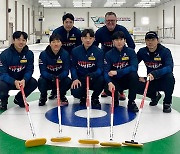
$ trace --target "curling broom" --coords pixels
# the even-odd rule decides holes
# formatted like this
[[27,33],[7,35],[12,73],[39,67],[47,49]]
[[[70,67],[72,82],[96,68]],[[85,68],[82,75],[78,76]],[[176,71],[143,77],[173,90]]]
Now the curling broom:
[[113,125],[114,121],[114,89],[112,89],[112,97],[111,110],[111,114],[110,125],[111,123],[110,130],[110,141],[106,142],[101,142],[100,145],[103,146],[118,147],[122,146],[121,145],[121,143],[115,142],[113,140],[113,127],[114,123]]
[[61,133],[62,135],[62,131],[61,116],[61,111],[60,107],[61,103],[60,99],[59,84],[59,80],[60,79],[56,78],[56,82],[57,92],[57,97],[58,111],[58,118],[59,124],[58,122],[59,126],[59,132],[60,136],[58,137],[51,138],[51,141],[54,142],[67,142],[71,140],[71,138],[66,136],[62,136]]
[[135,139],[135,138],[139,124],[140,119],[140,115],[141,115],[144,104],[144,103],[146,96],[149,84],[149,77],[148,75],[147,80],[143,96],[140,106],[139,112],[136,123],[134,129],[132,137],[132,140],[130,141],[126,141],[121,144],[123,144],[129,146],[137,147],[141,147],[144,145],[140,143],[134,141]]
[[27,103],[26,98],[23,87],[21,85],[20,88],[22,95],[25,107],[29,120],[30,126],[32,133],[32,134],[34,138],[29,140],[26,140],[25,145],[27,147],[31,147],[44,145],[46,142],[46,138],[36,138],[36,136],[33,124],[31,118],[29,110],[29,107]]
[[87,114],[87,139],[80,139],[78,142],[82,144],[99,144],[99,141],[94,139],[90,138],[90,107],[89,92],[89,76],[87,76],[86,81],[86,87],[87,85],[86,91],[87,89],[86,96],[86,100]]

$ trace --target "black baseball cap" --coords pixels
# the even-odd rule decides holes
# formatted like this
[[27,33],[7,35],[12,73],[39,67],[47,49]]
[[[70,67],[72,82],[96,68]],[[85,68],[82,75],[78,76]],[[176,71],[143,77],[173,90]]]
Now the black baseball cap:
[[146,33],[145,38],[146,39],[150,39],[157,38],[158,40],[158,36],[157,33],[153,31],[150,31]]

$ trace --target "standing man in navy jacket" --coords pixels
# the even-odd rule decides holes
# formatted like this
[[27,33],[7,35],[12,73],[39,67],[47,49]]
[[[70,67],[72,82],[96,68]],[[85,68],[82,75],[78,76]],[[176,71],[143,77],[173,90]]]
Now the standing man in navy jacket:
[[[82,44],[81,39],[81,31],[77,28],[74,26],[74,16],[70,13],[65,14],[62,18],[63,24],[63,25],[57,28],[53,31],[53,34],[55,34],[55,33],[60,35],[62,39],[62,46],[67,52],[68,50],[70,57],[71,55],[71,53],[72,49]],[[57,94],[52,91],[50,96],[49,99],[53,99],[57,97],[56,95]]]
[[[148,90],[148,95],[152,100],[149,105],[152,106],[156,106],[161,96],[160,94],[156,95],[158,91],[164,91],[165,95],[163,102],[163,112],[167,113],[171,113],[172,95],[174,88],[175,80],[173,74],[173,69],[174,65],[172,56],[170,50],[159,43],[157,33],[153,31],[150,31],[146,33],[145,37],[146,47],[140,48],[137,54],[139,64],[142,60],[144,62],[147,69],[147,74],[150,78],[150,82]],[[137,86],[141,89],[145,89],[145,78],[140,78],[140,86]]]
[[[97,30],[95,36],[96,40],[95,41],[95,45],[99,46],[99,43],[101,43],[101,47],[104,52],[104,56],[105,55],[107,51],[111,50],[113,47],[112,36],[114,32],[121,31],[123,32],[125,36],[126,42],[129,48],[135,49],[135,44],[131,36],[128,31],[124,26],[120,25],[117,24],[117,17],[115,13],[113,12],[107,12],[105,15],[105,25]],[[122,93],[121,91],[119,100],[125,100],[125,96],[123,92]],[[106,95],[106,91],[107,91],[105,88],[105,92],[103,92],[101,96],[104,97],[108,96]]]
[[131,48],[125,46],[126,38],[123,32],[121,31],[117,31],[112,35],[112,39],[114,48],[113,48],[105,54],[105,65],[104,76],[106,83],[107,81],[109,91],[112,91],[112,89],[115,89],[115,98],[114,100],[115,106],[119,106],[118,92],[123,90],[128,89],[128,100],[129,98],[128,105],[128,110],[133,112],[137,112],[139,111],[134,100],[136,99],[137,88],[138,80],[138,76],[137,72],[138,66],[138,62],[137,57],[135,51]]
[[38,81],[38,87],[41,94],[39,101],[39,106],[44,106],[47,100],[47,90],[53,89],[51,90],[55,93],[57,92],[56,87],[56,78],[59,78],[60,84],[60,95],[61,103],[65,105],[68,105],[68,101],[66,97],[65,98],[66,93],[70,88],[71,84],[71,80],[68,76],[70,67],[70,58],[68,52],[62,48],[62,40],[59,34],[51,34],[49,41],[50,43],[46,48],[44,52],[43,50],[40,54],[39,59],[39,63],[40,73],[41,75]]
[[[28,36],[26,32],[17,31],[13,33],[13,42],[10,47],[3,51],[0,56],[0,96],[1,102],[0,109],[3,110],[7,110],[8,99],[9,95],[8,94],[9,90],[19,90],[21,85],[24,89],[26,97],[30,95],[37,87],[37,82],[32,76],[34,69],[34,56],[33,52],[29,50],[27,44],[26,46]],[[18,92],[16,96],[15,95],[14,103],[20,106],[20,107],[24,107],[24,104],[21,92]]]
[[62,46],[65,50],[69,52],[70,56],[71,54],[71,52],[73,48],[78,46],[82,44],[81,39],[81,31],[77,28],[74,26],[74,16],[70,13],[65,14],[62,18],[63,24],[63,25],[57,28],[53,31],[53,35],[55,33],[60,35],[62,38]]
[[81,39],[83,43],[84,44],[77,47],[72,50],[72,59],[71,74],[73,82],[71,86],[72,91],[71,91],[73,96],[80,99],[80,105],[85,105],[86,103],[86,76],[90,76],[90,89],[94,91],[93,92],[91,99],[91,103],[93,108],[100,108],[101,106],[99,100],[99,96],[103,89],[104,84],[103,71],[103,54],[102,50],[97,47],[98,46],[93,45],[93,43],[95,39],[94,35],[94,31],[91,29],[86,29],[82,32],[82,36]]

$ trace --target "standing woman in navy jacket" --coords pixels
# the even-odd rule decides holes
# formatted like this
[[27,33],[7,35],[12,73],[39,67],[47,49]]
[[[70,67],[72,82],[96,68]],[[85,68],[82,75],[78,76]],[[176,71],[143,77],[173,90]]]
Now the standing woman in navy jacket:
[[[24,89],[26,97],[30,95],[37,87],[37,82],[32,76],[34,69],[34,56],[33,52],[29,50],[27,44],[26,46],[28,36],[26,32],[17,31],[13,33],[13,42],[10,47],[3,51],[0,56],[0,95],[1,103],[0,108],[1,110],[5,110],[7,109],[8,99],[9,95],[8,94],[9,90],[19,90],[21,85]],[[18,92],[16,96],[15,95],[14,103],[20,106],[20,107],[24,107],[24,104],[21,92]]]
[[103,89],[104,84],[103,71],[103,54],[102,50],[97,47],[98,46],[93,45],[93,43],[95,39],[94,35],[94,31],[91,29],[85,29],[82,33],[82,35],[81,39],[83,43],[84,44],[77,47],[72,50],[72,59],[71,74],[73,82],[71,86],[72,91],[71,91],[73,96],[80,99],[80,105],[85,105],[86,103],[86,76],[90,76],[90,89],[94,91],[93,92],[91,99],[91,103],[93,108],[100,108],[101,106],[99,100],[99,96]]
[[129,98],[128,105],[128,110],[133,112],[137,112],[139,111],[134,100],[136,99],[137,88],[138,80],[137,70],[138,66],[138,62],[137,57],[135,51],[131,48],[125,46],[125,41],[126,41],[124,33],[121,31],[116,31],[112,36],[112,37],[114,48],[113,48],[105,54],[105,65],[104,76],[106,83],[107,81],[109,91],[112,91],[112,89],[115,89],[115,106],[119,106],[118,92],[123,90],[128,89],[128,100]]
[[49,90],[51,89],[55,94],[56,90],[56,78],[58,78],[60,82],[60,97],[62,104],[67,105],[68,105],[68,101],[66,97],[65,98],[66,93],[70,88],[71,84],[71,80],[68,76],[70,67],[70,58],[68,52],[61,47],[62,46],[62,42],[61,36],[57,34],[52,34],[54,35],[51,35],[49,40],[50,44],[46,47],[45,51],[42,51],[40,54],[39,59],[40,77],[38,81],[38,87],[41,94],[39,101],[39,106],[43,106],[46,104],[47,98],[47,90]]

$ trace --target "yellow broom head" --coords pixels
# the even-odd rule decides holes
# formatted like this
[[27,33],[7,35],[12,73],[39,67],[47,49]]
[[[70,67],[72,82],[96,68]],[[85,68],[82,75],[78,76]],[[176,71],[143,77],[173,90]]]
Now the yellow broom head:
[[80,139],[78,142],[82,144],[99,144],[99,141],[98,140],[90,139]]
[[103,146],[116,147],[120,147],[121,145],[121,143],[110,141],[108,142],[101,142],[100,145]]
[[46,138],[33,138],[35,139],[26,140],[25,145],[27,147],[31,147],[44,145],[46,142],[47,141]]
[[137,142],[131,141],[126,141],[121,144],[134,147],[141,147],[139,148],[143,147],[143,144]]
[[54,142],[67,142],[71,140],[71,138],[69,137],[63,136],[65,137],[59,137],[51,138],[51,141]]

